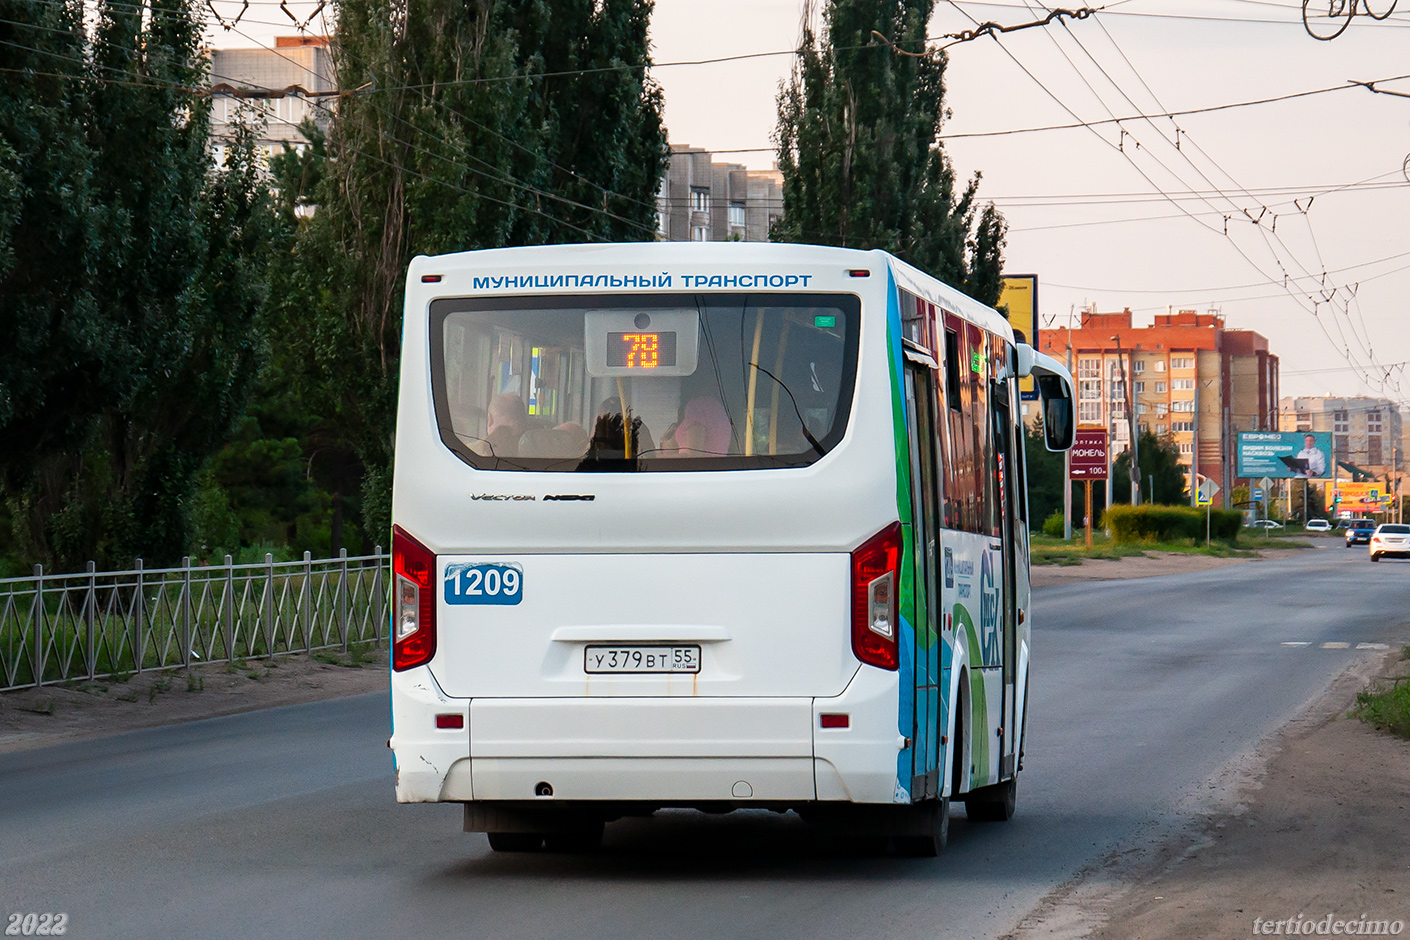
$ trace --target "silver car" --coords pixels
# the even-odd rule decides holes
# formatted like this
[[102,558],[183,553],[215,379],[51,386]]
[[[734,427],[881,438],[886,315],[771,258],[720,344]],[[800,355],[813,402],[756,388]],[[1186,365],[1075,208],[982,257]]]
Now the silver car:
[[1386,556],[1410,557],[1410,524],[1392,523],[1384,523],[1376,528],[1370,539],[1369,548],[1371,561],[1376,562]]

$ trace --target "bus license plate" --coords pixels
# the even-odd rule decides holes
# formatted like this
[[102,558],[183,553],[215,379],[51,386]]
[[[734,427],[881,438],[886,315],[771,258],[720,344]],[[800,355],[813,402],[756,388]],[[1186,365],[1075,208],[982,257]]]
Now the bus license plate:
[[699,645],[681,646],[663,646],[588,646],[585,651],[585,671],[590,674],[618,673],[699,673],[701,656]]

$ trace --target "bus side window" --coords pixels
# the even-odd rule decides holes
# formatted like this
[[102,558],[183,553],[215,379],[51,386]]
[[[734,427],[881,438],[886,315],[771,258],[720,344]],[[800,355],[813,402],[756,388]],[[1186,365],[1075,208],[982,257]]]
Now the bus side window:
[[967,329],[967,383],[966,418],[971,430],[974,451],[970,467],[970,481],[973,503],[966,530],[982,534],[992,534],[994,530],[993,495],[993,469],[994,465],[988,383],[988,352],[985,332],[979,326],[969,325]]
[[960,347],[958,331],[951,329],[945,329],[945,396],[950,408],[955,411],[961,411],[960,392]]
[[944,511],[946,527],[961,530],[968,529],[969,473],[973,450],[971,440],[964,417],[964,402],[960,378],[962,359],[959,321],[950,314],[945,314],[947,326],[945,330],[944,395],[949,407],[945,410],[949,425],[949,453],[943,469],[944,479]]

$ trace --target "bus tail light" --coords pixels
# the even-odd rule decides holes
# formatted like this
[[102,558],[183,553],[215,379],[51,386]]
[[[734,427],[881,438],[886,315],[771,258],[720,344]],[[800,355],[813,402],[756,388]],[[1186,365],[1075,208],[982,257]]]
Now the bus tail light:
[[393,651],[393,670],[401,671],[425,664],[433,657],[436,649],[435,594],[433,587],[435,572],[435,555],[399,526],[393,526],[392,546],[394,596]]
[[899,521],[883,530],[851,553],[852,577],[852,646],[854,654],[861,662],[889,670],[897,670],[899,666],[899,627],[897,595],[902,547],[902,530]]

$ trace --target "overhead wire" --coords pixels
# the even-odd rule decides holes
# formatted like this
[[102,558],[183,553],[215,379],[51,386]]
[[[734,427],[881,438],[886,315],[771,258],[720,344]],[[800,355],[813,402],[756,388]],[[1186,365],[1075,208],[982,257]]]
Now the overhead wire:
[[[440,99],[427,95],[424,89],[432,86],[398,85],[398,89],[417,90],[421,98],[436,106],[442,107],[454,117],[491,135],[505,143],[531,156],[544,160],[549,165],[583,182],[587,183],[605,194],[638,203],[644,207],[655,207],[655,203],[649,203],[618,193],[563,167],[526,147],[492,128],[464,115]],[[565,202],[590,211],[599,212],[649,234],[655,237],[655,229],[607,210],[589,206],[546,191],[536,189],[529,184],[518,180],[506,172],[506,177],[534,190],[538,195]],[[271,48],[237,29],[233,31],[265,50],[273,53],[293,65],[313,75],[318,74],[298,61],[280,53],[277,48]],[[430,132],[411,124],[398,115],[394,115],[374,104],[375,108],[413,128],[429,134]],[[489,167],[489,163],[471,155],[473,159]],[[362,66],[367,67],[365,61]]]
[[[1171,119],[1176,128],[1176,138],[1173,142],[1163,134],[1159,133],[1159,129],[1154,127],[1153,122],[1147,119],[1146,123],[1152,123],[1152,129],[1156,130],[1161,140],[1169,146],[1173,147],[1185,162],[1202,179],[1234,210],[1229,217],[1238,216],[1238,205],[1216,184],[1207,175],[1183,150],[1179,145],[1182,136],[1187,136],[1183,129]],[[1126,93],[1108,71],[1096,58],[1080,39],[1074,35],[1063,21],[1062,26],[1069,37],[1083,52],[1112,87],[1134,108],[1138,111],[1142,110]],[[1263,210],[1256,219],[1244,209],[1241,213],[1258,227],[1266,248],[1272,256],[1279,269],[1284,274],[1283,281],[1285,287],[1289,279],[1294,276],[1286,267],[1270,242],[1268,236],[1261,223],[1262,216],[1269,210],[1259,203]],[[1057,48],[1082,81],[1108,114],[1113,114],[1110,108],[1072,60],[1061,47],[1053,33],[1049,32],[1047,37]],[[1164,106],[1126,56],[1104,25],[1099,21],[1098,25],[1132,72],[1158,106],[1164,111]],[[1228,231],[1227,223],[1228,217],[1226,217],[1225,234],[1231,246],[1262,276],[1268,279],[1269,283],[1277,283],[1277,279],[1270,276],[1233,238]],[[1304,305],[1301,298],[1289,291],[1289,296],[1305,310],[1311,313],[1330,342],[1337,343],[1327,331],[1326,327],[1321,318],[1317,316],[1318,302],[1312,298],[1306,298],[1313,305],[1310,309]],[[1186,181],[1146,147],[1144,153],[1188,190],[1194,190]],[[1219,172],[1239,189],[1244,188],[1235,180],[1206,153],[1199,149],[1198,144],[1192,141],[1191,145]],[[1340,321],[1334,317],[1333,323],[1341,337],[1341,346],[1348,361],[1352,361],[1351,350],[1351,345],[1342,329]],[[1278,241],[1306,275],[1311,275],[1311,271],[1306,268],[1294,255],[1283,240],[1275,234]],[[1184,213],[1199,224],[1205,225],[1195,214],[1189,212],[1172,199],[1171,201]],[[1137,168],[1162,195],[1168,197],[1163,188],[1153,183],[1149,176]],[[1124,148],[1119,148],[1127,159],[1134,167],[1136,163],[1134,158],[1125,152]],[[1212,208],[1217,208],[1207,199],[1200,199]],[[1132,133],[1122,127],[1124,134]],[[959,4],[955,3],[955,7],[959,9]],[[1031,10],[1031,4],[1026,7]],[[1137,140],[1139,148],[1139,140],[1133,136]],[[1369,374],[1365,377],[1369,380]],[[1014,58],[1010,52],[1010,57]]]
[[[1191,146],[1243,195],[1255,199],[1264,214],[1272,209],[1256,197],[1200,146],[1201,145],[1172,119],[1177,129],[1177,135],[1182,133]],[[1276,231],[1276,213],[1274,219],[1271,229],[1265,230],[1259,221],[1255,222],[1261,236],[1273,256],[1278,259],[1278,253],[1272,246],[1270,239],[1277,241],[1291,261],[1300,268],[1308,278],[1318,277]],[[1097,23],[1099,29],[1158,107],[1164,107],[1158,96],[1149,86],[1103,23]],[[1347,320],[1347,324],[1371,367],[1376,366],[1373,348],[1362,319],[1362,336],[1357,337],[1354,323],[1351,321],[1349,305],[1343,309]],[[1298,207],[1311,236],[1312,243],[1322,271],[1321,278],[1325,287],[1326,266],[1317,243],[1310,216],[1311,199],[1306,208]],[[1279,266],[1287,276],[1288,272],[1279,259]],[[1186,156],[1193,167],[1193,160]],[[1342,333],[1338,322],[1338,332]],[[1080,40],[1073,37],[1080,45]]]
[[[351,146],[353,152],[425,180],[441,183],[464,194],[475,195],[497,204],[542,217],[582,234],[590,240],[601,240],[602,236],[534,207],[500,199],[487,193],[467,189],[440,178],[428,176],[413,169]],[[187,92],[187,88],[176,83],[89,62],[82,59],[31,46],[0,40],[1,45],[56,58],[88,67],[95,67],[128,75],[147,78],[147,83],[132,83],[153,87],[163,86],[171,90]],[[382,133],[382,136],[396,143],[413,148],[448,161],[460,169],[483,176],[487,174],[428,151],[391,134]],[[536,193],[565,202],[573,201],[537,190]],[[328,110],[321,102],[310,100],[312,107]],[[81,80],[87,76],[81,75],[66,76]],[[590,211],[602,211],[594,207],[582,206]],[[275,118],[276,123],[291,124]]]

